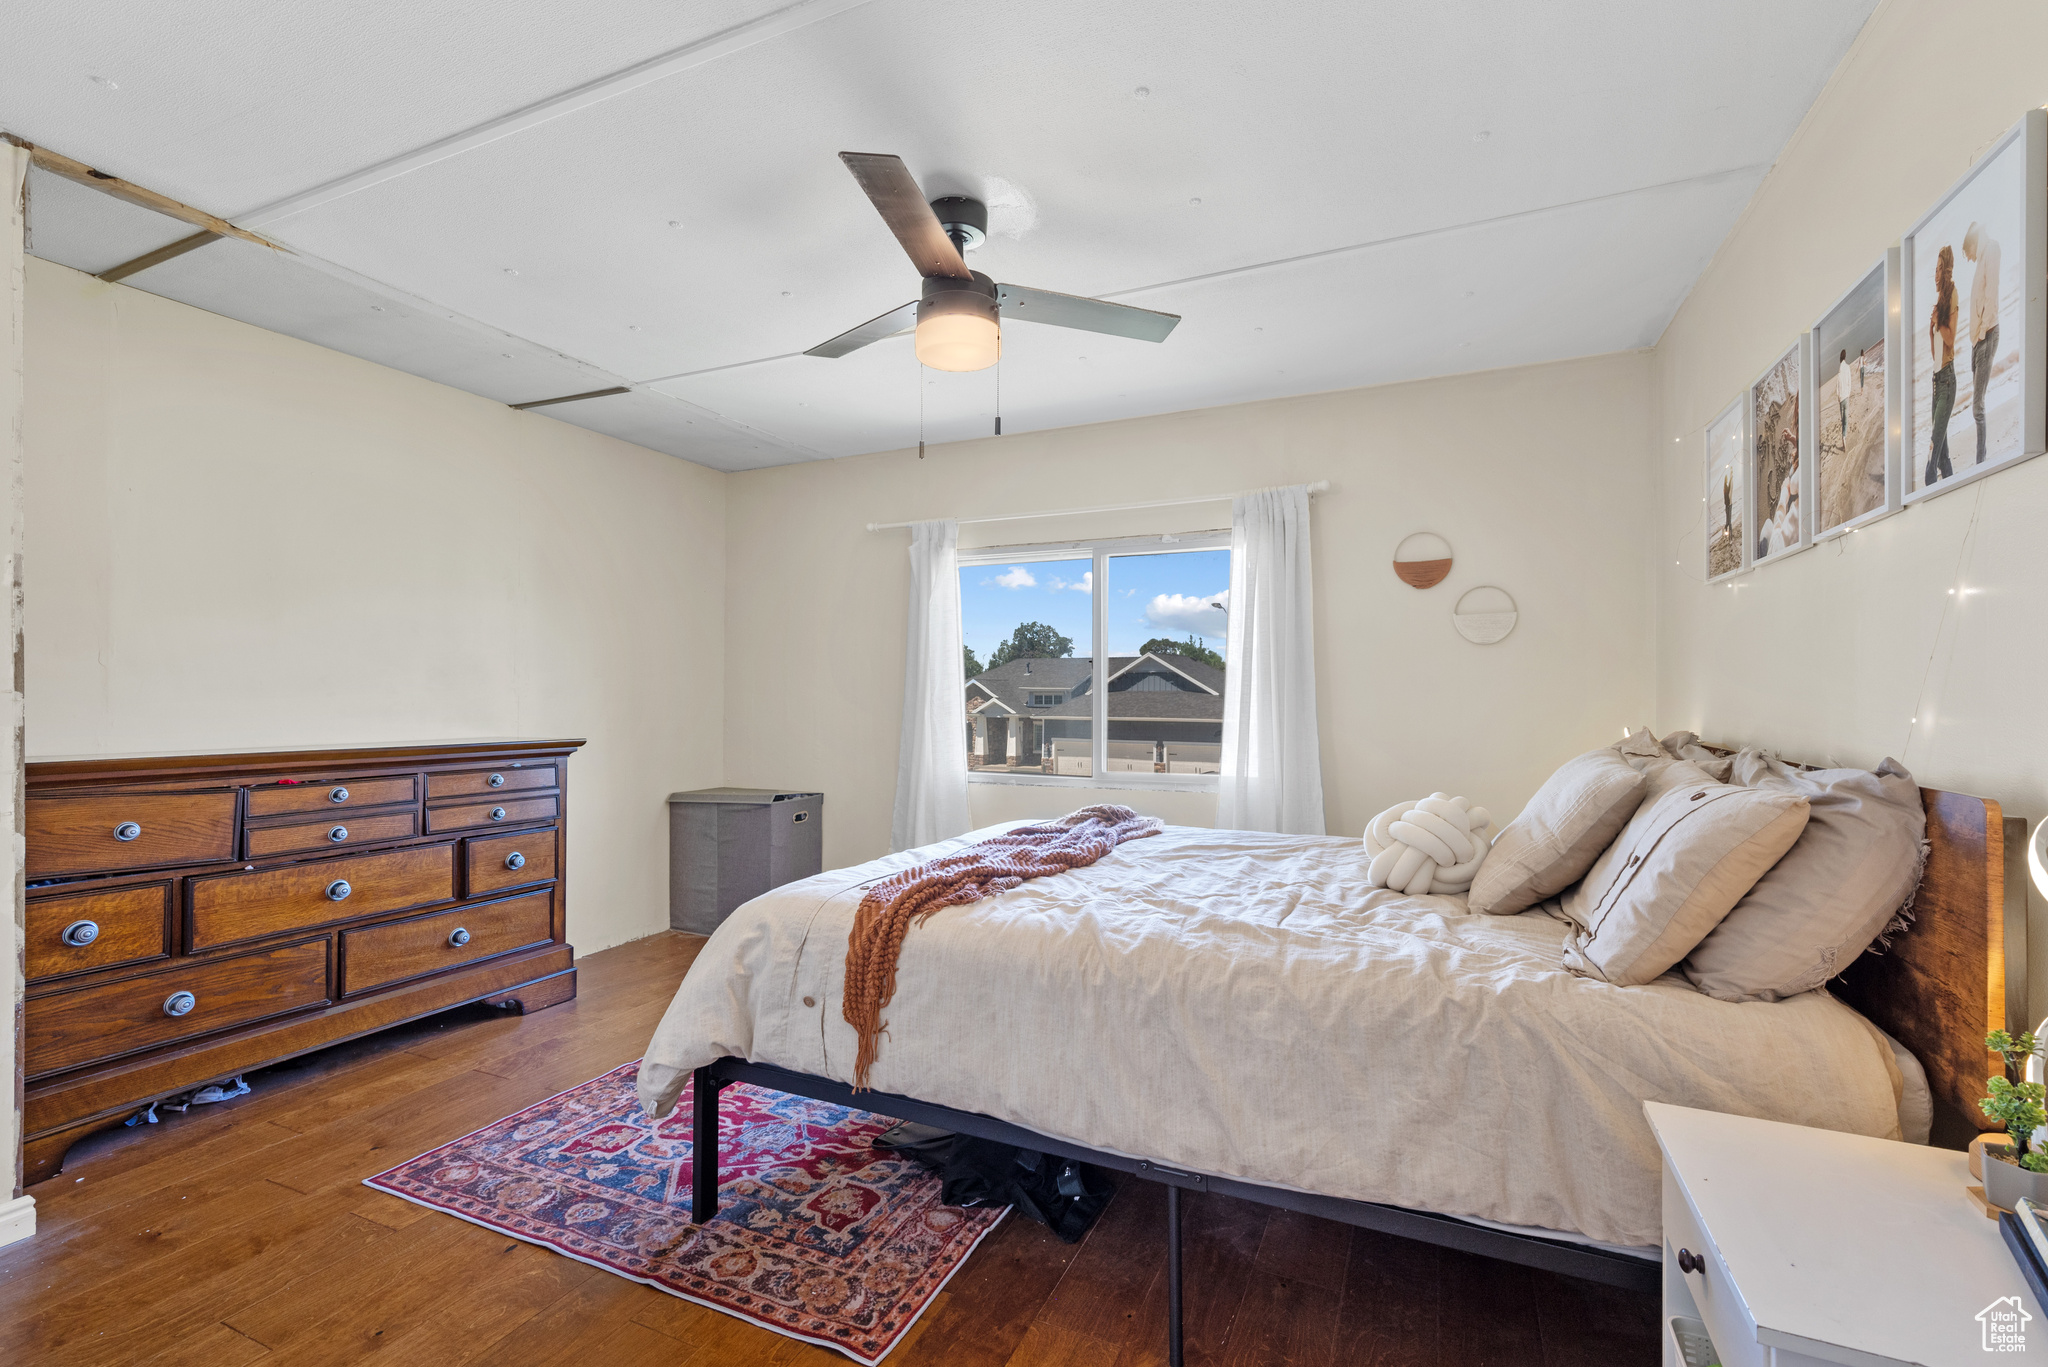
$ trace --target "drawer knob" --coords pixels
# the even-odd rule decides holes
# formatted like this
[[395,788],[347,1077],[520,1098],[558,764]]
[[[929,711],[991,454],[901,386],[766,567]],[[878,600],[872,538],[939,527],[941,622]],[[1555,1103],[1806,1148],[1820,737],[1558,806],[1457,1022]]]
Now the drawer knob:
[[511,870],[518,870],[523,868],[527,861],[523,853],[514,850],[506,857],[505,866]]
[[1693,1254],[1689,1250],[1681,1248],[1678,1254],[1678,1263],[1682,1273],[1699,1273],[1703,1275],[1706,1269],[1706,1264],[1703,1257]]
[[328,833],[328,838],[334,842],[341,842],[348,839],[349,833],[347,827],[343,825],[335,825]]
[[68,925],[62,933],[62,942],[74,947],[83,947],[91,944],[98,938],[100,931],[96,923],[90,920],[79,920]]
[[163,1001],[162,1009],[168,1017],[181,1017],[191,1012],[196,1006],[196,996],[189,991],[182,990],[173,993]]
[[328,885],[325,890],[326,895],[331,901],[339,902],[346,899],[352,891],[351,885],[346,880],[335,880]]
[[329,796],[330,801],[337,804],[344,803],[349,799],[349,790],[344,786],[337,786],[330,791]]
[[491,808],[489,815],[489,819],[493,821],[501,821],[507,816],[506,809],[501,806]]
[[492,788],[499,788],[503,786],[505,781],[503,774],[499,773],[491,773],[486,780],[488,786]]
[[471,941],[471,932],[466,928],[458,927],[449,935],[449,945],[456,947],[464,947]]
[[114,836],[117,841],[130,842],[139,838],[142,833],[142,829],[137,823],[130,821],[121,823],[114,829]]

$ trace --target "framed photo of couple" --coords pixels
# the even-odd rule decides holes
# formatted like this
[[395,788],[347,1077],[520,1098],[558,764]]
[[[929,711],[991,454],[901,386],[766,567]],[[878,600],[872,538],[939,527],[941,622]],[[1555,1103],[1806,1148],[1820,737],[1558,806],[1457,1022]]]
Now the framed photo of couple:
[[1706,429],[1707,478],[1704,501],[1707,507],[1706,550],[1706,582],[1713,583],[1739,574],[1750,567],[1749,544],[1743,530],[1746,524],[1747,449],[1744,399],[1738,399],[1727,407]]
[[1816,540],[1835,536],[1899,510],[1904,505],[1899,456],[1903,445],[1898,414],[1902,391],[1887,360],[1901,354],[1901,251],[1895,247],[1814,324],[1805,392],[1813,394],[1811,536]]
[[1814,405],[1803,401],[1810,390],[1805,381],[1811,372],[1813,333],[1802,334],[1749,388],[1745,399],[1747,476],[1750,504],[1749,562],[1756,565],[1775,560],[1813,545],[1808,509],[1813,507],[1812,460],[1802,460],[1802,453],[1813,450]]
[[1935,496],[2048,449],[2048,384],[2044,384],[2048,322],[2048,113],[2035,108],[2001,138],[1904,238],[1901,247],[1903,357],[1907,372],[1901,377],[1903,448],[1900,475],[1904,502]]

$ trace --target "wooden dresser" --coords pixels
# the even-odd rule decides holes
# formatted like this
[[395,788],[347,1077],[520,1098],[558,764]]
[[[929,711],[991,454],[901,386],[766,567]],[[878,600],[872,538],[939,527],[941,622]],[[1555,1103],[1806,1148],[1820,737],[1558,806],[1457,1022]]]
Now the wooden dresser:
[[479,1001],[525,1011],[574,998],[573,948],[565,942],[566,762],[581,740],[500,740],[371,748],[31,761],[27,764],[24,1076],[25,1184],[53,1176],[75,1139],[123,1120],[149,1101],[454,1006]]

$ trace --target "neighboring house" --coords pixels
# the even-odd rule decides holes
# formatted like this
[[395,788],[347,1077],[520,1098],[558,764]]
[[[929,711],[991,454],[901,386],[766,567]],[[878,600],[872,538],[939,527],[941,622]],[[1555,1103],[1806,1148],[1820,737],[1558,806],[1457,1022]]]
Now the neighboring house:
[[[1088,776],[1092,770],[1091,739],[1095,700],[1094,661],[1090,658],[1017,658],[966,681],[969,765],[975,769]],[[1109,770],[1126,772],[1211,773],[1219,771],[1225,671],[1177,654],[1150,653],[1109,657],[1106,696]]]

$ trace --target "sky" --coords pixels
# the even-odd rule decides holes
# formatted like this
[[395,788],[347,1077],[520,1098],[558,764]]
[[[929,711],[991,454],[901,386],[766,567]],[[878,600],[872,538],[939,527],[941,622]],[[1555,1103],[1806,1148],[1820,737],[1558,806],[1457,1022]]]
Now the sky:
[[[1148,639],[1164,636],[1183,640],[1191,631],[1219,655],[1224,652],[1228,617],[1217,601],[1227,602],[1230,553],[1226,548],[1111,557],[1109,565],[1110,654],[1131,654]],[[960,572],[964,643],[983,661],[1021,622],[1042,621],[1074,640],[1076,656],[1092,654],[1092,573],[1089,559],[1055,561],[1028,561],[963,567]]]

